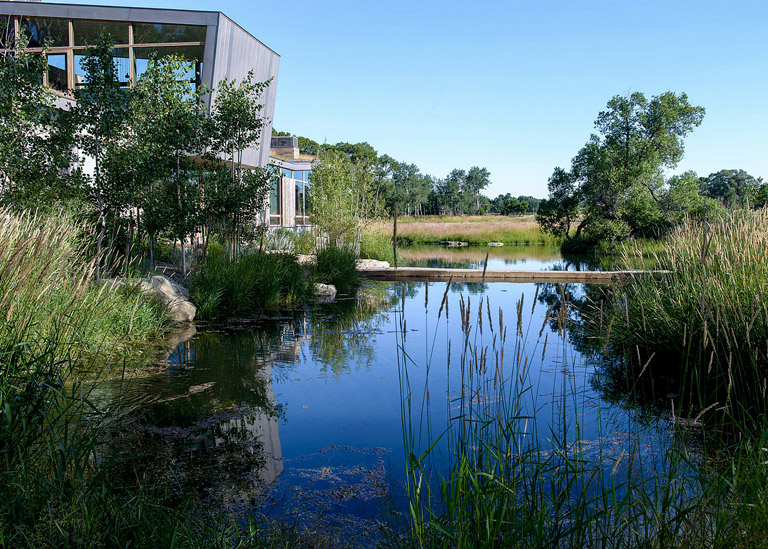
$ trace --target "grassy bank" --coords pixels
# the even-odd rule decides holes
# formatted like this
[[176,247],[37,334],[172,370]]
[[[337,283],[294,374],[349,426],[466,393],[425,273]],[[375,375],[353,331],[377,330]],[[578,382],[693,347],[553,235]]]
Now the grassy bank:
[[119,410],[97,411],[88,399],[93,382],[84,383],[80,359],[88,357],[89,379],[121,367],[125,342],[157,336],[167,325],[160,309],[135,291],[112,291],[92,283],[92,264],[84,253],[88,246],[88,231],[63,214],[47,217],[0,212],[0,405],[0,547],[80,547],[202,545],[203,535],[215,540],[237,539],[242,533],[221,518],[190,514],[188,502],[158,486],[141,486],[138,475],[115,477],[116,464],[131,464],[131,448],[117,447],[108,452],[103,444],[110,425],[119,418]]
[[[550,244],[559,245],[560,241],[541,230],[532,215],[517,217],[485,215],[483,216],[444,216],[404,217],[398,218],[398,239],[406,242],[421,243],[431,243],[449,240],[462,241],[477,245],[486,245],[490,242],[502,242],[506,244]],[[373,223],[372,228],[391,236],[393,228],[392,219]]]

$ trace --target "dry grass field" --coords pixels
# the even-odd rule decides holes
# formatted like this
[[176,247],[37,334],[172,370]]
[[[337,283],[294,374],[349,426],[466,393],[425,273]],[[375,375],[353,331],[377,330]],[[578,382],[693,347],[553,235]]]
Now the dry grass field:
[[[451,240],[483,245],[493,242],[502,242],[506,244],[560,244],[557,239],[541,231],[533,215],[514,217],[494,215],[476,216],[442,216],[404,217],[398,218],[398,238],[416,243],[427,243]],[[370,229],[392,235],[392,219],[374,222]]]

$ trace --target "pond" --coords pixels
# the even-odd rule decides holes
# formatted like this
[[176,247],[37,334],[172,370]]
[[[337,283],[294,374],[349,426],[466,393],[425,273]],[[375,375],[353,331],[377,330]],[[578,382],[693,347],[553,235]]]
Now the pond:
[[[666,419],[639,413],[609,391],[590,355],[601,344],[581,335],[578,310],[571,306],[594,287],[522,284],[368,283],[352,298],[344,298],[254,319],[235,319],[225,326],[199,325],[195,334],[170,353],[159,373],[101,384],[93,397],[103,405],[119,405],[132,412],[133,423],[152,452],[160,452],[182,478],[192,478],[213,504],[243,513],[254,508],[302,527],[346,532],[342,536],[364,546],[378,536],[380,520],[401,526],[407,520],[406,447],[425,448],[446,429],[449,419],[474,401],[490,400],[491,384],[503,379],[514,382],[515,408],[527,437],[547,450],[555,438],[566,445],[578,444],[585,460],[612,457],[610,474],[634,475],[639,462],[652,471],[658,449],[669,444],[671,427]],[[434,457],[436,471],[445,469],[448,442],[439,441]],[[496,255],[493,261],[558,261],[541,255],[538,259]],[[471,264],[484,250],[452,250]],[[630,446],[641,459],[633,464],[621,458]],[[482,387],[466,398],[465,389]]]
[[533,245],[490,247],[484,246],[446,247],[432,244],[417,244],[398,248],[400,259],[399,266],[417,267],[483,269],[487,257],[489,270],[529,270],[533,271],[546,270],[569,270],[573,271],[590,270],[600,270],[588,257],[569,255],[566,259],[556,246],[547,246]]

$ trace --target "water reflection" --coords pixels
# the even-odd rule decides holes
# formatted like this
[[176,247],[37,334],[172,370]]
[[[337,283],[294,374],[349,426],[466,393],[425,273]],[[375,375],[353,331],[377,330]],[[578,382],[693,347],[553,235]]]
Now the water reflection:
[[[268,497],[273,511],[305,522],[308,516],[333,524],[350,523],[362,531],[376,523],[385,505],[405,513],[403,425],[397,352],[399,335],[404,332],[410,382],[426,386],[424,393],[432,402],[428,420],[436,435],[447,422],[461,377],[463,347],[478,353],[486,343],[513,362],[525,363],[530,384],[525,393],[527,410],[543,440],[552,432],[567,432],[567,441],[601,452],[608,446],[618,454],[637,433],[631,411],[611,405],[589,381],[596,371],[588,359],[601,345],[584,328],[585,313],[578,305],[599,299],[598,287],[576,285],[490,284],[370,283],[358,297],[277,313],[260,320],[204,328],[173,351],[158,374],[103,385],[98,391],[103,402],[124,408],[142,443],[171,462],[188,462],[187,472],[216,504],[236,506]],[[488,331],[490,323],[520,336],[494,339]],[[483,311],[463,322],[461,301],[474,312],[482,299]],[[649,455],[661,442],[642,439]],[[567,311],[567,322],[558,321],[560,310]],[[461,325],[471,323],[468,339]],[[400,326],[396,317],[402,312],[405,322]]]
[[471,246],[452,248],[435,245],[411,245],[400,248],[401,266],[443,268],[483,269],[487,256],[488,270],[598,270],[595,261],[583,256],[562,255],[556,246],[521,245],[497,247]]

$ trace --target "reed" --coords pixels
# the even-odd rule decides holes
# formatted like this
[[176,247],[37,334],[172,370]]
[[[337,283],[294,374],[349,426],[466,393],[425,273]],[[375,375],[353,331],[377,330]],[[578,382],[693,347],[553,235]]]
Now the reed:
[[357,256],[352,248],[329,243],[317,252],[316,274],[319,281],[327,284],[331,284],[335,286],[338,292],[344,294],[353,293],[360,284],[360,278],[356,266],[356,262]]
[[[432,402],[440,402],[443,396],[429,394],[428,379],[434,365],[418,363],[408,351],[406,319],[401,316],[398,352],[403,429],[410,509],[407,537],[410,544],[421,547],[575,547],[686,547],[742,545],[756,541],[765,529],[764,481],[754,482],[765,473],[763,441],[751,439],[734,448],[690,445],[692,417],[670,422],[671,442],[656,449],[652,464],[643,452],[639,429],[630,429],[617,444],[605,430],[597,441],[584,440],[579,422],[585,402],[579,388],[566,382],[554,396],[553,423],[543,427],[537,416],[545,405],[535,398],[538,366],[545,364],[570,372],[578,371],[567,336],[577,315],[563,288],[559,287],[560,299],[548,309],[540,330],[526,314],[522,297],[517,303],[516,318],[506,318],[502,310],[493,311],[485,296],[474,305],[462,296],[458,312],[461,336],[446,343],[455,354],[438,370],[459,369],[459,385],[451,388],[446,426],[433,424]],[[430,341],[434,347],[442,321],[447,323],[447,286]],[[410,375],[415,367],[427,368],[425,386],[413,386]],[[552,329],[558,337],[554,342],[545,333]],[[447,456],[447,468],[439,467],[442,456]]]
[[242,315],[251,314],[264,308],[306,301],[315,293],[311,278],[306,275],[293,254],[285,253],[260,253],[256,251],[249,251],[230,261],[222,256],[210,256],[198,270],[192,282],[192,297],[198,307],[199,318],[213,318],[226,315]]
[[[762,428],[762,422],[756,420],[768,411],[768,240],[768,210],[728,212],[713,222],[686,224],[675,228],[666,240],[663,248],[645,254],[655,269],[664,270],[667,274],[638,276],[614,297],[615,339],[635,354],[634,368],[637,372],[638,364],[648,362],[647,376],[653,376],[663,369],[683,386],[677,408],[694,415],[706,410],[705,416],[717,416],[719,421],[740,431],[752,425]],[[623,258],[625,265],[631,265],[644,253],[640,250],[630,250]]]

